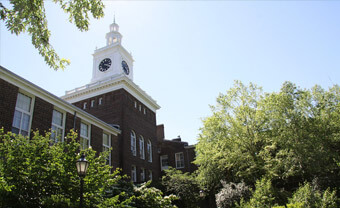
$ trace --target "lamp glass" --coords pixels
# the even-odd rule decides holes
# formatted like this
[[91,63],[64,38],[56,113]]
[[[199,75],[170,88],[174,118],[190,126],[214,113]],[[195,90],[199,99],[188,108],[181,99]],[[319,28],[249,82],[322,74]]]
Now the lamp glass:
[[84,155],[82,155],[80,159],[76,162],[77,171],[79,176],[82,177],[84,177],[86,174],[88,168],[88,164],[89,165],[87,160],[86,160]]

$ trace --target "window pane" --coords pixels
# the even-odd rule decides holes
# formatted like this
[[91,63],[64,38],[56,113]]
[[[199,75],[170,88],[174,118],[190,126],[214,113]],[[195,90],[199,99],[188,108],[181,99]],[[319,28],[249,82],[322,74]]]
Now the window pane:
[[30,112],[30,110],[31,98],[27,96],[20,93],[18,93],[17,101],[16,106],[16,107],[28,112]]
[[21,130],[20,134],[24,136],[28,136],[28,132],[27,131]]
[[88,125],[81,123],[81,136],[88,137]]
[[[14,119],[13,117],[13,122],[12,126],[18,128],[16,129],[20,129],[20,125],[22,114],[22,113],[16,110],[15,109]],[[13,133],[15,133],[14,131]],[[19,133],[18,131],[17,133]]]
[[56,110],[53,110],[53,114],[52,123],[57,125],[62,126],[62,123],[63,117],[62,113]]
[[29,126],[30,116],[26,114],[23,114],[23,118],[21,128],[22,130],[27,131],[29,130]]
[[52,129],[51,127],[52,132],[50,137],[52,141],[56,141],[56,136],[57,138],[56,133],[57,127],[53,125],[52,124]]
[[12,133],[19,134],[19,128],[12,127]]
[[111,146],[109,144],[109,136],[107,134],[103,134],[103,144],[107,146]]

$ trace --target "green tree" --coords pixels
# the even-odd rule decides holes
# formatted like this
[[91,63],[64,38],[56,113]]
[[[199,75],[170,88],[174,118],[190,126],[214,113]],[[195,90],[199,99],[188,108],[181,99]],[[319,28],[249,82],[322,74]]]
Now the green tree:
[[220,94],[217,99],[217,104],[211,107],[213,114],[203,120],[203,126],[196,146],[197,156],[195,162],[198,166],[198,179],[206,188],[216,194],[220,188],[220,180],[237,183],[244,181],[247,185],[254,186],[257,180],[261,178],[267,178],[272,181],[272,185],[276,188],[291,192],[300,186],[298,185],[305,181],[311,181],[317,176],[320,180],[320,184],[324,189],[328,187],[334,188],[340,186],[339,176],[340,168],[336,163],[340,158],[340,87],[336,85],[326,91],[318,86],[308,90],[303,90],[288,82],[284,83],[280,92],[264,93],[261,88],[253,84],[246,86],[236,80],[234,87],[228,90],[226,94]]
[[270,180],[263,178],[263,179],[256,181],[255,190],[253,191],[251,199],[246,203],[241,203],[240,207],[245,208],[269,208],[274,206],[275,198],[275,192]]
[[321,191],[314,187],[309,183],[306,183],[298,189],[289,200],[290,203],[286,206],[290,205],[299,204],[303,207],[308,208],[336,208],[337,206],[337,201],[336,192],[335,190],[331,192],[329,188],[327,189],[322,193]]
[[166,195],[167,194],[173,194],[177,196],[179,200],[174,203],[179,207],[187,208],[191,208],[198,207],[198,203],[200,199],[199,192],[200,194],[200,187],[195,175],[192,175],[188,173],[184,173],[181,171],[171,167],[167,170],[165,170],[165,174],[162,178],[162,184],[165,188]]
[[[32,44],[38,51],[48,65],[55,70],[63,69],[71,62],[63,58],[60,58],[53,48],[49,41],[51,33],[48,28],[43,0],[28,1],[24,0],[11,0],[9,8],[6,8],[0,1],[0,18],[6,25],[8,30],[13,34],[18,35],[26,31],[32,38]],[[69,14],[69,21],[75,24],[80,31],[87,31],[89,27],[89,14],[92,14],[93,17],[97,19],[104,16],[103,8],[105,7],[101,0],[71,0],[67,1],[59,0],[53,0],[53,2],[60,5],[64,12]]]
[[[1,203],[2,207],[74,207],[78,206],[79,200],[79,192],[80,182],[75,165],[76,161],[80,158],[79,152],[80,143],[76,141],[77,133],[71,132],[65,140],[68,142],[51,144],[50,133],[45,136],[39,135],[37,131],[33,137],[29,139],[20,135],[15,135],[11,133],[4,134],[3,130],[0,130],[0,195]],[[88,174],[84,179],[84,201],[87,206],[92,207],[96,207],[108,200],[104,196],[107,189],[118,182],[121,178],[116,170],[112,172],[112,168],[106,164],[106,159],[107,152],[101,154],[97,157],[95,151],[90,148],[80,153],[85,153],[86,157],[89,162]],[[127,202],[116,200],[115,205],[120,205]]]

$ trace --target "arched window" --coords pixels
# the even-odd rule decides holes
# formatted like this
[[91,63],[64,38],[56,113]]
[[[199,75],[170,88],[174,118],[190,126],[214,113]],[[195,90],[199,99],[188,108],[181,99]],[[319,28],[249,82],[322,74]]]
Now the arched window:
[[148,140],[147,145],[147,152],[148,162],[152,162],[152,145],[150,140]]
[[134,132],[132,130],[131,133],[131,151],[133,156],[136,156],[136,136]]
[[139,138],[139,143],[140,153],[140,157],[141,159],[145,159],[144,143],[144,139],[141,135]]

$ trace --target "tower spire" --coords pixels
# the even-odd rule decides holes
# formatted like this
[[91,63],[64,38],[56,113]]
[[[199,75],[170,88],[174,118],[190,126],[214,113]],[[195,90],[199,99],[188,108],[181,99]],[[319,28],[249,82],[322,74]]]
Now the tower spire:
[[115,19],[115,12],[114,15],[113,23],[116,24]]

